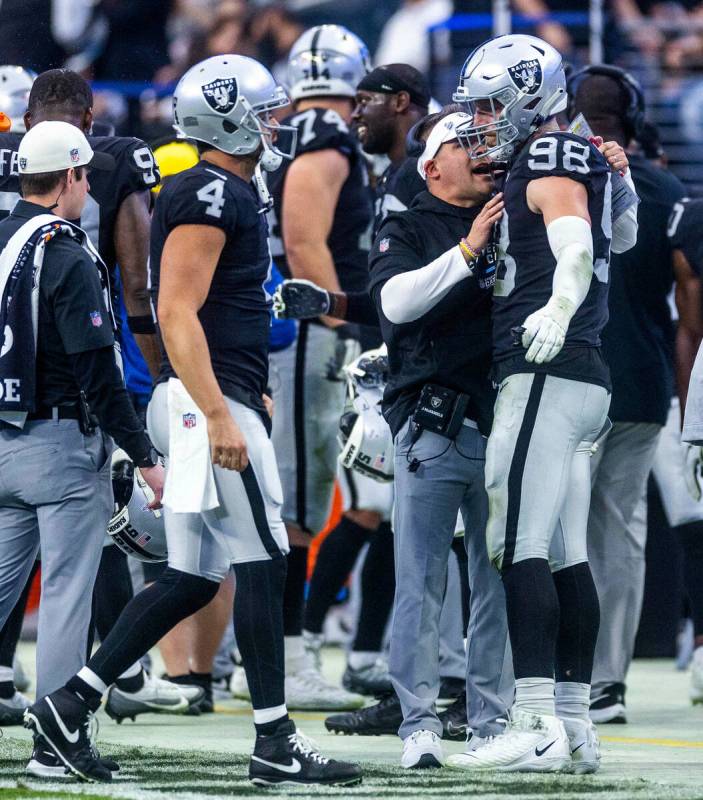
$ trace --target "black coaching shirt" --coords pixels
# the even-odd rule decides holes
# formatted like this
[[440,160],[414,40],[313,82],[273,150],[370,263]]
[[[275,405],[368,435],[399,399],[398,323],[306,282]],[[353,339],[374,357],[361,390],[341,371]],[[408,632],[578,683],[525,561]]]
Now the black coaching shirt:
[[[591,382],[610,388],[608,370],[600,351],[601,333],[608,319],[608,292],[611,225],[611,202],[610,171],[606,161],[593,144],[568,132],[555,131],[543,134],[528,141],[511,167],[503,189],[505,208],[499,227],[499,264],[494,294],[493,319],[494,341],[494,376],[498,384],[510,374],[524,372],[541,372],[574,380]],[[594,272],[588,294],[571,320],[562,350],[552,361],[539,365],[527,362],[523,345],[514,343],[512,329],[521,326],[529,315],[546,305],[551,296],[556,260],[551,250],[543,217],[528,208],[526,193],[529,181],[552,176],[566,177],[583,184],[587,190],[594,249]]]
[[[674,203],[669,218],[667,232],[671,248],[681,250],[690,266],[699,277],[703,275],[703,199],[695,199],[683,198]],[[683,187],[678,180],[669,173],[665,172],[665,180],[667,185],[673,189],[673,193],[668,193],[669,202],[674,198],[680,198],[683,192]]]
[[[368,288],[368,258],[373,228],[373,196],[369,185],[367,168],[358,142],[337,112],[331,109],[311,108],[287,117],[281,124],[296,126],[298,134],[295,156],[327,149],[337,150],[349,160],[350,172],[341,189],[328,242],[341,288],[345,293],[363,291]],[[268,176],[268,186],[274,201],[269,221],[271,229],[271,250],[273,258],[285,278],[292,278],[285,256],[285,243],[282,238],[281,222],[284,214],[283,195],[287,172],[292,162],[286,159],[280,168]]]
[[[268,279],[271,261],[268,244],[268,225],[253,185],[221,167],[202,161],[193,167],[169,178],[158,196],[152,220],[150,262],[152,293],[156,307],[158,303],[162,252],[168,235],[177,227],[183,225],[210,225],[224,230],[226,240],[214,273],[211,286],[199,316],[207,340],[214,373],[225,395],[259,412],[268,426],[268,419],[262,399],[268,381],[268,356],[270,321],[270,298],[264,290],[264,284]],[[158,383],[176,376],[164,349]]]
[[[77,401],[80,390],[70,356],[112,345],[114,341],[110,317],[106,308],[96,267],[91,258],[79,244],[68,237],[58,235],[47,245],[41,274],[39,298],[36,367],[36,401],[39,406],[53,406],[68,405]],[[20,200],[11,216],[0,222],[0,251],[4,248],[17,230],[30,219],[48,211],[44,207]]]
[[[76,221],[88,234],[108,268],[112,286],[115,287],[115,228],[118,212],[125,198],[133,193],[153,188],[160,178],[151,149],[141,140],[129,137],[101,136],[87,135],[87,139],[94,151],[108,153],[115,159],[115,169],[108,171],[93,170],[89,172],[90,191],[80,221]],[[12,132],[0,134],[0,219],[12,210],[20,196],[17,157],[17,152],[22,135]]]
[[491,359],[491,289],[480,289],[477,280],[467,271],[467,278],[453,287],[443,299],[419,319],[403,324],[392,324],[383,314],[380,291],[390,278],[423,267],[457,244],[468,232],[481,207],[465,208],[449,204],[423,190],[404,212],[389,214],[381,226],[370,255],[371,294],[376,306],[389,356],[389,378],[383,401],[383,413],[395,437],[414,410],[424,384],[430,383],[471,395],[470,415],[475,417],[484,436],[490,431],[495,393],[489,378]]

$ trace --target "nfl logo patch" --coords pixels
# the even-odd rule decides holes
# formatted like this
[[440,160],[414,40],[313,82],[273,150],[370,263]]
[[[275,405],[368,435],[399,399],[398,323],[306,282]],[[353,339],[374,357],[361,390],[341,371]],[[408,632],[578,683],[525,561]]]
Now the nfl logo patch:
[[100,311],[91,311],[90,316],[91,322],[94,327],[100,327],[103,323]]
[[80,159],[79,151],[78,148],[75,148],[70,150],[70,154],[71,162],[73,163],[77,163]]
[[183,423],[183,427],[189,429],[193,429],[196,425],[196,415],[193,413],[186,413],[182,415]]
[[388,237],[385,237],[380,241],[379,246],[379,251],[382,253],[386,253],[384,252],[388,251],[390,245],[390,241]]

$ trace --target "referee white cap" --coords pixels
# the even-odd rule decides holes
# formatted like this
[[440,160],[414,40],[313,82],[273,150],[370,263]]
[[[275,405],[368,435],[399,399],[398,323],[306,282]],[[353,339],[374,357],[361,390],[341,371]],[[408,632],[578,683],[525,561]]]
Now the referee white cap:
[[115,166],[115,160],[110,154],[94,152],[83,133],[78,127],[63,121],[42,121],[31,127],[21,140],[18,151],[18,159],[19,173],[23,175],[55,172],[86,165],[92,169],[112,170]]

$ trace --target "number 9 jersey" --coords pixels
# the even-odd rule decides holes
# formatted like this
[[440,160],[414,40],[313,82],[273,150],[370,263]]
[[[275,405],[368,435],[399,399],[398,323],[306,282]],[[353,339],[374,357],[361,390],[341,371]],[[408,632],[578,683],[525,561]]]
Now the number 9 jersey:
[[[110,272],[111,284],[115,287],[114,272],[116,263],[115,244],[115,227],[118,213],[124,199],[133,193],[152,189],[158,184],[160,176],[151,150],[142,140],[130,137],[88,135],[87,139],[94,151],[108,153],[116,160],[115,169],[110,171],[95,170],[89,173],[90,189],[80,223],[101,255]],[[12,209],[19,198],[19,187],[17,151],[23,135],[11,132],[0,135],[0,217],[6,216]]]
[[[493,312],[494,380],[500,383],[507,375],[519,372],[543,372],[574,380],[585,380],[609,387],[608,371],[600,352],[600,335],[608,319],[608,291],[610,244],[612,232],[610,170],[605,159],[594,145],[572,133],[554,131],[528,141],[510,168],[503,190],[505,209],[499,225],[499,262],[494,290]],[[512,329],[520,327],[528,316],[545,305],[551,297],[556,260],[551,249],[542,215],[533,213],[528,206],[526,195],[528,183],[546,177],[566,177],[583,184],[587,190],[594,249],[594,271],[588,295],[571,320],[562,351],[549,363],[538,365],[526,361],[524,348],[517,341]]]

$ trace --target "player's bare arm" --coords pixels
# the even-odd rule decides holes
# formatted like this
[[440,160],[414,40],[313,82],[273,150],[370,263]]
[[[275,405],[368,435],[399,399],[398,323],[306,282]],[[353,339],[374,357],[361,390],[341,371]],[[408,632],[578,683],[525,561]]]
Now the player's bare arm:
[[[282,226],[287,258],[291,273],[294,277],[307,279],[331,292],[339,292],[340,288],[332,255],[327,243],[334,220],[334,214],[342,187],[349,176],[350,168],[348,159],[338,151],[330,149],[300,155],[289,168],[283,194],[285,211]],[[311,196],[315,198],[314,204],[309,203]]]
[[[149,252],[150,220],[149,215],[149,191],[140,191],[128,195],[121,204],[117,215],[115,229],[115,250],[119,266],[126,310],[129,317],[152,317],[152,312],[148,287],[147,265]],[[156,334],[133,333],[135,340],[147,364],[152,379],[158,375],[160,360],[158,340]]]
[[685,409],[691,373],[698,349],[703,337],[703,317],[701,302],[701,282],[681,250],[674,250],[672,259],[675,283],[675,301],[679,316],[675,347],[675,363],[677,390],[681,408]]
[[525,319],[522,343],[527,349],[526,360],[540,364],[552,360],[561,350],[570,321],[588,293],[593,272],[593,244],[587,190],[582,184],[568,178],[553,176],[531,181],[527,187],[527,204],[531,211],[542,216],[552,252],[557,261],[554,273],[552,294],[548,303]]
[[164,344],[174,369],[192,398],[206,416],[213,464],[241,472],[248,464],[245,439],[228,410],[225,399],[213,372],[208,345],[198,314],[207,297],[218,260],[226,240],[224,230],[206,225],[183,225],[177,227],[169,234],[163,251],[161,265],[161,280],[157,313]]

